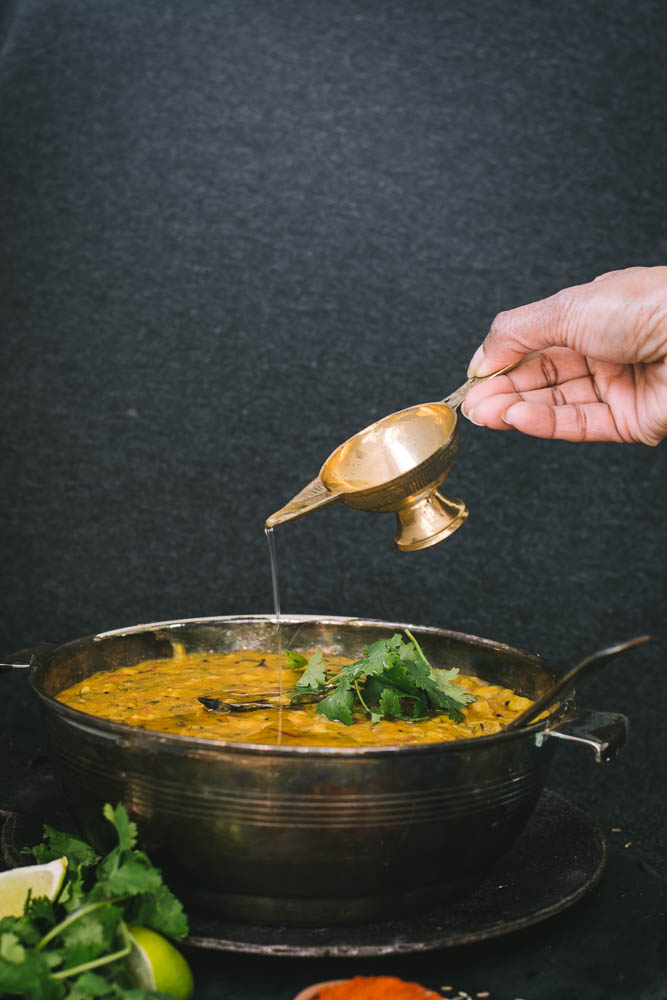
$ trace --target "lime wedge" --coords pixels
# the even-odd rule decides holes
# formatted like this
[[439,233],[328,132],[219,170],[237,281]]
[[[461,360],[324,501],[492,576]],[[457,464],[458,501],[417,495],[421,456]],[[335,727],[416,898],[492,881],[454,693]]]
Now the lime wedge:
[[46,897],[50,900],[55,900],[63,883],[67,868],[67,857],[62,857],[46,864],[26,866],[0,873],[0,919],[9,916],[22,916],[29,892],[34,897]]
[[165,937],[148,928],[134,925],[127,928],[133,947],[127,959],[129,970],[137,986],[168,994],[178,1000],[191,1000],[194,993],[194,983],[191,971],[184,957]]

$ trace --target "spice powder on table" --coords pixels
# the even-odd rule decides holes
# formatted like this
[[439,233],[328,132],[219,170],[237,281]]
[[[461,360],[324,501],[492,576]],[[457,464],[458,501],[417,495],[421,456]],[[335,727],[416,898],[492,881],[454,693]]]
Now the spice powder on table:
[[343,982],[323,986],[316,996],[316,1000],[432,1000],[436,998],[442,1000],[440,995],[416,983],[407,982],[397,978],[381,976],[382,977],[356,977]]

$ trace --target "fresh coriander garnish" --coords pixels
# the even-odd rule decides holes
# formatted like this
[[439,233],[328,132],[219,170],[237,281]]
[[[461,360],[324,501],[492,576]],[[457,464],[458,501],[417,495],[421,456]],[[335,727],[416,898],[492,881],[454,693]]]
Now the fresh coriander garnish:
[[44,897],[28,898],[22,915],[0,919],[0,996],[19,996],[32,1000],[144,1000],[165,995],[135,985],[126,960],[132,947],[128,925],[143,925],[172,938],[184,938],[188,931],[187,920],[181,904],[163,882],[161,872],[153,866],[145,853],[136,849],[137,830],[121,804],[114,808],[108,804],[104,806],[104,816],[114,827],[119,843],[103,857],[80,838],[44,826],[44,843],[23,852],[34,856],[39,864],[67,857],[67,870],[61,890],[54,902]]
[[407,642],[398,632],[389,638],[374,642],[365,650],[361,659],[334,672],[327,670],[322,651],[318,649],[309,659],[299,653],[287,652],[288,664],[293,669],[303,669],[303,674],[295,686],[292,696],[293,700],[309,700],[314,696],[321,696],[316,711],[331,720],[350,725],[354,723],[354,710],[357,705],[375,723],[383,719],[421,720],[442,712],[458,723],[464,721],[463,708],[476,698],[454,682],[459,672],[457,668],[443,670],[431,668],[416,638],[406,629]]

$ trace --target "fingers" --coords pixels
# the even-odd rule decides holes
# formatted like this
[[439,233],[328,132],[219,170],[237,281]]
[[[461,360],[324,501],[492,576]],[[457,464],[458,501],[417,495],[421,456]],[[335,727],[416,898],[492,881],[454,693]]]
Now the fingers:
[[555,406],[539,402],[521,401],[513,404],[505,411],[503,419],[507,429],[513,428],[531,436],[577,442],[609,441],[620,442],[624,440],[618,432],[610,407],[605,403],[599,401]]
[[[529,392],[504,392],[478,400],[464,414],[472,423],[498,431],[508,430],[512,427],[523,430],[524,421],[520,421],[520,427],[510,413],[514,414],[514,408],[523,402],[537,409],[526,411],[536,413],[546,407],[550,409],[563,409],[567,407],[588,406],[597,403],[607,405],[596,393],[589,378],[579,378],[560,386],[541,389],[534,389]],[[552,437],[540,433],[539,437]]]
[[557,407],[568,405],[588,404],[601,401],[594,388],[589,377],[584,377],[570,381],[561,386],[555,386],[523,392],[514,392],[500,393],[473,401],[464,414],[473,423],[495,429],[507,429],[507,413],[511,407],[520,402]]
[[[606,407],[606,403],[600,399],[589,377],[584,377],[567,382],[560,386],[554,386],[522,392],[510,392],[497,394],[473,401],[468,407],[464,415],[475,424],[498,430],[506,430],[512,427],[524,430],[524,420],[520,421],[521,427],[509,413],[517,406],[524,403],[541,410],[545,407],[558,410],[570,407],[587,406],[600,403]],[[554,436],[541,433],[537,436]],[[537,414],[537,409],[529,411]]]
[[544,387],[553,386],[591,374],[585,358],[579,354],[566,348],[553,348],[528,356],[517,368],[506,374],[494,377],[470,389],[463,404],[462,410],[466,416],[482,399],[502,393],[515,392],[519,394]]
[[[591,370],[585,358],[565,348],[553,348],[532,356],[513,371],[476,386],[469,391],[462,408],[463,414],[474,423],[498,430],[516,429],[533,436],[574,441],[624,441],[615,422],[613,412],[607,403],[604,393],[612,378],[617,376],[623,366],[603,365]],[[596,373],[600,378],[600,386],[596,381]]]
[[475,353],[469,368],[469,375],[485,375],[516,361],[530,353],[554,346],[563,346],[594,359],[618,363],[654,362],[667,354],[667,267],[642,268],[638,267],[601,275],[596,281],[566,289],[548,298],[498,314],[484,342]]
[[624,366],[592,363],[580,355],[566,348],[553,348],[532,355],[510,373],[490,379],[470,389],[462,406],[462,413],[474,422],[494,426],[498,425],[498,416],[514,402],[527,399],[529,394],[532,402],[546,402],[555,405],[566,403],[591,402],[606,398],[605,392],[612,379],[618,376]]

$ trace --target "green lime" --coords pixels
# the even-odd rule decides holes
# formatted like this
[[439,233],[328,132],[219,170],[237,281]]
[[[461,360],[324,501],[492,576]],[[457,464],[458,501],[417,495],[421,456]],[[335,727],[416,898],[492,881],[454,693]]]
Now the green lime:
[[134,925],[128,928],[133,947],[127,959],[130,972],[137,986],[162,992],[170,995],[177,1000],[191,1000],[194,993],[194,981],[188,964],[180,952],[166,938],[149,928]]
[[67,857],[62,857],[46,864],[26,866],[0,873],[0,919],[10,916],[22,916],[29,891],[33,897],[47,897],[50,901],[56,898],[62,886],[67,868]]

